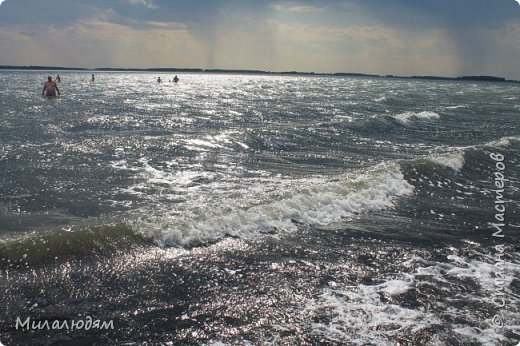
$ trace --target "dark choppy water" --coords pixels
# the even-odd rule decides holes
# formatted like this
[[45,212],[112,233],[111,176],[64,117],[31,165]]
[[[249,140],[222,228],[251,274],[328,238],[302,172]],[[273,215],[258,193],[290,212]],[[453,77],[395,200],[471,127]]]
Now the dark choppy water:
[[[62,73],[61,97],[49,101],[39,96],[45,72],[1,72],[0,113],[0,290],[0,341],[10,345],[138,345],[142,344],[267,345],[325,344],[333,345],[516,345],[520,340],[519,172],[520,146],[520,86],[513,84],[423,81],[391,79],[183,74],[179,84],[169,83],[165,74],[162,85],[155,83],[157,75],[137,73],[98,73],[95,84],[90,82],[90,73]],[[88,318],[114,322],[114,330],[16,330],[16,317],[55,324]],[[490,154],[505,158],[498,165]]]

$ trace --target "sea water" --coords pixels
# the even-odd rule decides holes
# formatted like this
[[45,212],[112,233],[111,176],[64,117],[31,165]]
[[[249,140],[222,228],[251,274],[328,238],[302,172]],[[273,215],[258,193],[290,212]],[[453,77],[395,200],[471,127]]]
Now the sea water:
[[[180,74],[180,83],[172,83],[173,75],[144,73],[97,73],[93,83],[90,71],[61,72],[60,97],[47,99],[39,96],[48,72],[4,71],[0,88],[0,289],[0,340],[8,345],[85,343],[110,344],[255,344],[406,345],[515,344],[520,341],[519,282],[519,231],[520,88],[519,84],[385,78],[219,74]],[[28,318],[55,326],[87,317],[114,323],[113,330],[15,328]]]

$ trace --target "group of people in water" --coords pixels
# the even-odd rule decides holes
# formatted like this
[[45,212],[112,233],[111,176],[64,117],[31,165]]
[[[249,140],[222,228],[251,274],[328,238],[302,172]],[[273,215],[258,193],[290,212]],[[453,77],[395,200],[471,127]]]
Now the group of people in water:
[[[57,82],[58,83],[62,82],[58,73],[54,81],[50,75],[47,80],[44,84],[42,91],[42,96],[53,97],[60,95],[60,93]],[[173,80],[168,81],[171,82],[178,83],[179,79],[177,75],[173,78]],[[91,77],[91,82],[95,82],[95,77],[93,73]],[[160,75],[157,80],[157,84],[162,82]]]
[[[175,75],[176,76],[172,79],[174,80],[169,80],[169,82],[173,82],[172,81],[175,83],[178,83],[179,79],[177,75]],[[157,79],[157,83],[161,83],[162,81],[161,77],[159,76]]]

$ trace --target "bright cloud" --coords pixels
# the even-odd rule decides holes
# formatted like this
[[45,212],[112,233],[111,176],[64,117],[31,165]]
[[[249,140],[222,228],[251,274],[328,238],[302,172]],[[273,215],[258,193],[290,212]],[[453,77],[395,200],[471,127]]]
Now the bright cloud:
[[326,11],[326,7],[319,7],[310,5],[294,3],[289,4],[285,4],[277,3],[279,4],[274,4],[271,6],[274,10],[279,11],[287,12],[304,13],[315,13],[322,12]]
[[152,0],[128,0],[130,4],[135,5],[139,5],[153,9],[157,9],[158,8],[157,6],[153,4]]

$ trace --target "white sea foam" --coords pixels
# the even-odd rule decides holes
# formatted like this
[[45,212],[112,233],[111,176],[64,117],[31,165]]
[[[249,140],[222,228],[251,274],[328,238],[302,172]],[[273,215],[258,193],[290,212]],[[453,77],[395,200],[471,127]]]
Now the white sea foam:
[[382,301],[381,293],[389,293],[387,289],[393,286],[390,293],[398,294],[409,289],[409,284],[402,281],[392,280],[381,285],[372,286],[362,285],[355,287],[345,287],[341,289],[334,289],[326,288],[318,299],[311,302],[306,308],[312,316],[328,315],[331,319],[329,323],[322,322],[312,323],[313,334],[319,335],[331,341],[348,343],[354,345],[363,345],[367,344],[388,345],[394,344],[389,337],[408,332],[414,333],[433,325],[443,323],[440,319],[426,312],[403,307],[397,304],[393,304]]
[[394,116],[394,118],[401,122],[405,123],[409,123],[413,120],[424,120],[437,119],[441,117],[438,113],[430,111],[423,111],[421,112],[407,112],[399,114]]
[[[376,344],[381,345],[399,345],[392,337],[417,332],[435,325],[445,325],[445,314],[467,322],[460,325],[455,324],[450,327],[466,343],[501,344],[507,340],[503,331],[495,328],[490,314],[486,314],[484,309],[478,311],[468,312],[466,305],[459,303],[469,299],[473,304],[492,305],[491,298],[496,289],[495,265],[490,255],[474,253],[471,259],[456,254],[447,256],[447,262],[437,262],[427,261],[415,256],[401,264],[406,268],[410,268],[410,272],[403,272],[397,277],[388,277],[386,281],[377,285],[361,285],[348,286],[335,283],[323,289],[322,294],[310,300],[305,308],[313,321],[322,321],[312,323],[312,333],[330,341],[354,345]],[[419,292],[429,292],[432,286],[441,287],[444,295],[443,301],[437,301],[437,304],[446,304],[444,308],[437,312],[404,307],[391,300],[383,299],[384,296],[399,296],[414,288]],[[505,324],[505,330],[514,331],[518,326],[518,318],[520,298],[511,292],[511,283],[520,273],[520,265],[512,261],[505,264],[504,284],[507,304],[501,311]],[[480,287],[479,292],[460,296],[461,282],[471,287]],[[467,327],[468,322],[480,327]],[[339,268],[346,268],[344,264],[338,263]],[[345,272],[345,277],[349,276],[350,272]]]
[[508,137],[503,137],[497,140],[486,143],[485,146],[490,147],[498,148],[502,148],[511,146],[512,142],[520,142],[520,137],[516,136],[510,136]]
[[390,280],[378,286],[380,288],[380,292],[382,292],[389,295],[399,295],[404,293],[411,289],[411,283],[410,281],[398,280]]
[[188,148],[193,149],[200,149],[200,147],[205,148],[222,148],[222,146],[218,144],[212,143],[212,142],[208,140],[196,139],[189,139],[191,140],[186,140],[187,146]]
[[454,153],[446,154],[438,156],[433,156],[429,158],[429,160],[435,163],[452,169],[457,172],[458,172],[463,168],[465,161],[463,152],[457,152],[459,153]]
[[[142,169],[143,181],[124,192],[155,199],[151,201],[154,209],[137,213],[146,216],[134,221],[134,225],[143,235],[152,237],[161,244],[182,246],[219,240],[227,235],[243,237],[248,237],[275,230],[291,231],[295,229],[294,221],[316,225],[327,225],[341,220],[354,214],[393,207],[395,198],[412,192],[413,188],[404,178],[397,165],[383,165],[369,172],[338,177],[332,180],[323,178],[289,180],[279,176],[267,178],[239,179],[225,178],[212,174],[201,177],[199,173],[182,172],[170,173],[163,172],[146,164]],[[183,200],[181,202],[168,204],[167,201]],[[196,183],[202,179],[204,184]],[[242,191],[237,186],[242,185]]]
[[453,109],[466,108],[466,106],[464,105],[457,105],[453,106],[447,106],[444,108],[449,109]]
[[464,337],[464,343],[468,344],[473,343],[477,341],[482,345],[502,345],[505,340],[500,338],[497,334],[495,329],[491,327],[482,329],[482,328],[473,327],[465,326],[467,327],[455,328],[452,330],[460,336]]

